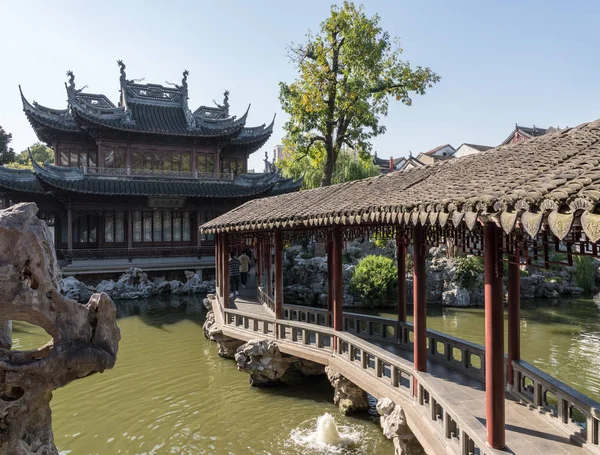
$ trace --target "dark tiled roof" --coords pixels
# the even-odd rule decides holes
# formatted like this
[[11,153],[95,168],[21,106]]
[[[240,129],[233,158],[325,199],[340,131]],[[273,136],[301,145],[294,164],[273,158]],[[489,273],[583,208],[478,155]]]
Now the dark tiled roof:
[[600,120],[577,127],[544,135],[533,139],[499,147],[488,151],[409,170],[357,181],[249,202],[203,226],[206,231],[258,230],[276,227],[348,225],[368,222],[401,223],[438,223],[444,226],[449,218],[456,225],[464,219],[471,229],[482,214],[497,217],[506,231],[510,233],[518,219],[528,233],[535,236],[546,219],[553,232],[560,238],[564,238],[577,215],[585,232],[592,241],[600,240],[600,216],[593,212],[600,203]]
[[194,179],[178,179],[153,177],[135,178],[95,176],[84,175],[78,168],[68,168],[49,165],[42,166],[34,161],[35,176],[47,188],[64,192],[112,196],[168,196],[210,198],[240,198],[255,197],[266,194],[273,190],[278,194],[283,192],[296,191],[300,188],[301,182],[291,182],[286,179],[282,179],[278,174],[250,174],[242,175],[233,180],[217,180],[213,181]]
[[84,89],[76,89],[73,72],[68,71],[69,83],[66,87],[68,96],[68,109],[56,110],[29,103],[21,92],[23,108],[38,137],[43,141],[52,142],[53,133],[64,131],[82,133],[89,127],[120,131],[169,136],[185,136],[193,138],[206,139],[212,138],[211,143],[237,152],[252,153],[263,145],[272,134],[273,124],[250,128],[245,128],[249,107],[240,118],[229,115],[228,91],[222,104],[215,107],[202,106],[192,113],[188,106],[187,70],[180,86],[172,83],[169,87],[157,84],[141,84],[134,80],[127,80],[124,63],[120,62],[121,74],[120,82],[121,94],[119,105],[115,106],[105,95],[81,92]]
[[0,166],[0,193],[3,190],[15,191],[33,193],[43,193],[44,191],[42,187],[31,170],[14,169]]
[[531,137],[537,137],[545,134],[548,130],[548,129],[536,127],[526,127],[517,125],[516,128],[519,131]]

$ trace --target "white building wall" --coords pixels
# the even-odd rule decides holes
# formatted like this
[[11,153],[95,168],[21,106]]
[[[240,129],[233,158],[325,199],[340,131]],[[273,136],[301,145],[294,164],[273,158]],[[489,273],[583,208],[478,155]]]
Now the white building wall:
[[453,155],[457,158],[464,156],[472,155],[473,154],[478,153],[480,152],[476,149],[467,145],[463,144],[457,149],[455,155]]

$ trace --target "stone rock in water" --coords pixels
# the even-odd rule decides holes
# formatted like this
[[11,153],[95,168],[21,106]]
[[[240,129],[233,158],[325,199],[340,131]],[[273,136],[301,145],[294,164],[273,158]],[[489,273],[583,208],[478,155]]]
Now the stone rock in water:
[[425,451],[408,426],[404,412],[401,406],[397,405],[389,398],[383,398],[377,401],[376,407],[377,411],[380,416],[380,423],[385,437],[392,440],[394,444],[395,455],[425,455]]
[[[0,455],[58,455],[53,439],[50,404],[53,390],[64,386],[72,381],[114,367],[121,333],[116,324],[116,309],[110,297],[103,293],[93,294],[85,306],[67,298],[59,292],[60,273],[49,230],[44,222],[37,218],[37,206],[32,203],[22,203],[0,211],[0,322],[0,367]],[[10,351],[10,320],[21,320],[41,327],[54,339],[34,351]]]
[[457,307],[466,307],[470,306],[470,296],[469,292],[465,289],[461,287],[452,287],[452,288],[442,293],[442,304],[446,306]]
[[340,412],[345,415],[360,411],[368,410],[370,406],[368,399],[367,393],[342,375],[329,366],[325,366],[325,371],[331,384],[334,388],[334,404],[338,405]]
[[239,370],[247,372],[250,376],[249,382],[253,386],[261,387],[278,384],[288,369],[293,359],[287,357],[283,357],[275,341],[263,339],[258,339],[249,341],[238,348],[235,357]]

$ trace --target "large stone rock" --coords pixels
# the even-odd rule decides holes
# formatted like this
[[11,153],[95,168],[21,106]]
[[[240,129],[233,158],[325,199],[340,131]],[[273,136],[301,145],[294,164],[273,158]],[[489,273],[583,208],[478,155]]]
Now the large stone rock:
[[260,387],[278,384],[288,369],[293,359],[288,357],[283,357],[275,341],[263,339],[258,339],[249,341],[238,348],[235,357],[239,370],[248,373],[250,385]]
[[205,321],[203,325],[204,336],[208,339],[216,342],[218,346],[218,355],[223,358],[227,358],[231,359],[235,358],[236,351],[245,342],[231,338],[223,334],[216,324],[214,313],[212,310],[207,313]]
[[368,410],[370,406],[368,399],[367,393],[328,365],[325,370],[329,380],[334,389],[334,404],[338,405],[340,412],[345,415],[348,415],[356,412]]
[[58,291],[60,274],[53,246],[52,235],[45,224],[36,216],[37,208],[35,204],[23,202],[0,212],[0,322],[0,344],[5,348],[9,343],[9,326],[6,321],[21,320],[41,327],[54,339],[34,351],[0,350],[0,375],[2,382],[0,392],[0,455],[58,455],[52,434],[50,402],[54,390],[72,381],[114,367],[120,335],[116,322],[116,307],[106,294],[94,294],[85,306],[67,298]]
[[69,299],[74,300],[81,303],[84,303],[88,301],[92,295],[92,291],[83,283],[79,281],[73,276],[69,276],[60,280],[59,285],[60,292],[64,295]]
[[446,306],[459,307],[466,307],[470,306],[470,298],[469,291],[463,288],[459,287],[453,287],[448,290],[443,292],[442,297],[442,304]]
[[376,410],[380,416],[380,422],[384,435],[394,443],[394,455],[425,455],[424,450],[408,426],[403,409],[389,398],[383,398],[377,401]]
[[299,370],[302,375],[306,377],[316,376],[325,374],[325,366],[315,362],[306,359],[298,358],[292,365],[298,370]]

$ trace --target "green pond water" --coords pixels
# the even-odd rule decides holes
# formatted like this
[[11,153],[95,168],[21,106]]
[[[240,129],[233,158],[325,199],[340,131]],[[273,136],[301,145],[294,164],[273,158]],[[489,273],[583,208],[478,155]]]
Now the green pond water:
[[[201,327],[205,313],[200,298],[155,300],[118,303],[122,339],[116,367],[107,372],[77,381],[55,392],[52,403],[55,440],[61,455],[164,454],[268,454],[272,455],[327,454],[380,454],[393,453],[392,445],[382,435],[375,415],[352,418],[341,417],[331,402],[333,393],[326,378],[297,379],[280,388],[260,389],[249,388],[247,375],[236,370],[235,362],[218,358],[216,344],[205,340]],[[522,302],[521,325],[523,359],[600,401],[600,309],[591,299]],[[454,309],[429,306],[427,327],[482,344],[484,337],[484,314],[482,309]],[[333,414],[348,447],[327,447],[315,441],[317,418],[326,413]],[[15,322],[13,338],[15,350],[36,347],[46,342],[49,337],[38,328]],[[392,313],[379,312],[382,317]]]

